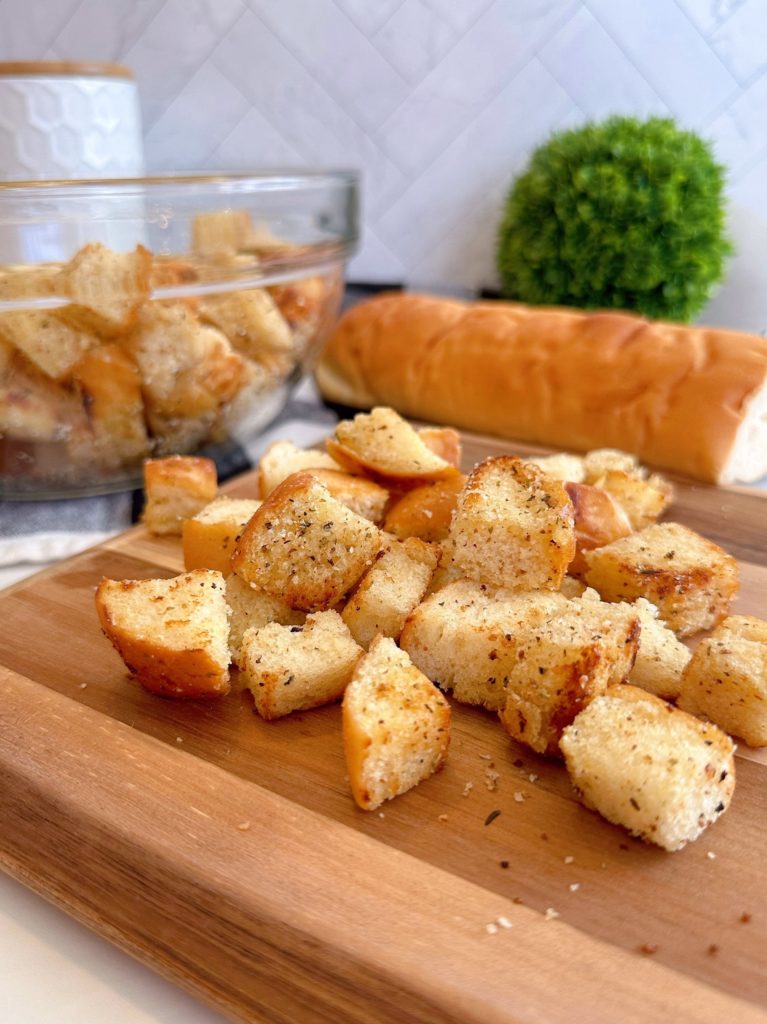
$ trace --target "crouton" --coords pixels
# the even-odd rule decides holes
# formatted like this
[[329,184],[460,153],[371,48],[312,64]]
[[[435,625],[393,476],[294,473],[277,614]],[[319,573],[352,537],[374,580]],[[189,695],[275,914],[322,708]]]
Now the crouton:
[[584,554],[588,567],[584,579],[607,601],[632,601],[642,596],[657,606],[664,621],[680,638],[714,626],[726,613],[739,585],[738,562],[719,547],[688,528],[675,523],[653,524],[635,534]]
[[84,328],[106,337],[123,334],[131,327],[139,307],[149,299],[152,255],[140,244],[132,252],[116,253],[100,243],[92,243],[82,248],[60,272],[59,283],[63,294],[69,298],[73,305],[64,308],[60,313]]
[[60,287],[60,264],[39,264],[37,265],[5,265],[0,272],[0,300],[5,301],[50,297],[55,295]]
[[398,639],[409,614],[424,597],[439,558],[439,550],[415,538],[411,538],[403,542],[391,541],[379,554],[377,559],[356,587],[342,613],[343,618],[357,642],[367,649],[376,634]]
[[437,592],[449,584],[466,578],[463,573],[457,566],[453,559],[453,547],[449,537],[438,543],[440,552],[438,564],[430,582],[427,592],[429,594]]
[[182,521],[197,514],[215,497],[217,489],[217,473],[215,463],[210,459],[185,456],[174,456],[144,462],[144,476],[145,503],[142,518],[149,531],[157,535],[182,535]]
[[458,496],[465,484],[466,477],[461,474],[451,478],[417,487],[401,496],[387,512],[383,529],[402,540],[411,537],[416,537],[427,542],[440,542],[447,538],[453,514],[457,504]]
[[644,471],[635,455],[616,449],[605,448],[588,451],[583,457],[584,478],[582,482],[593,485],[608,472],[617,471],[629,474],[640,480]]
[[258,474],[260,497],[264,499],[284,480],[295,473],[308,469],[321,468],[340,471],[340,465],[326,453],[316,449],[301,449],[291,442],[286,440],[273,442],[264,453],[258,464]]
[[[58,469],[68,456],[67,448],[70,441],[90,441],[90,432],[85,411],[80,397],[76,392],[62,384],[52,380],[22,354],[0,339],[0,437],[32,442],[52,442],[57,453]],[[22,474],[25,468],[21,460],[15,470]],[[37,447],[35,459],[41,453]]]
[[586,585],[581,580],[567,574],[563,579],[562,583],[560,587],[560,592],[566,597],[570,599],[576,598],[582,596],[586,589]]
[[557,590],[575,553],[575,536],[573,507],[562,484],[547,477],[536,467],[509,455],[486,459],[472,471],[458,500],[449,535],[453,545],[453,561],[466,577],[497,586],[519,590],[547,589]]
[[306,472],[293,475],[278,486],[263,503],[240,536],[232,558],[232,567],[242,578],[276,596],[292,607],[308,611],[327,609],[337,604],[369,568],[383,543],[383,535],[374,525],[333,498],[325,487]]
[[644,840],[674,852],[695,839],[728,807],[735,785],[734,746],[731,740],[715,726],[707,725],[638,688],[622,684],[595,698],[563,733],[560,743],[570,778],[585,805]]
[[352,511],[376,524],[380,524],[384,518],[385,512],[390,499],[389,491],[369,479],[330,469],[313,468],[306,471],[318,482],[323,484],[332,496]]
[[626,513],[610,494],[599,488],[584,484],[567,482],[565,488],[574,508],[576,553],[568,569],[569,573],[578,576],[588,568],[582,552],[606,545],[614,540],[630,535],[633,531]]
[[100,343],[95,334],[81,329],[67,321],[57,309],[47,310],[16,310],[0,314],[0,336],[30,359],[46,376],[59,381],[67,376],[83,354]]
[[564,453],[559,453],[550,456],[532,457],[527,457],[526,461],[532,463],[542,470],[546,476],[564,482],[584,483],[585,473],[584,461],[582,457]]
[[635,663],[629,674],[629,682],[659,697],[670,701],[679,695],[682,675],[691,657],[690,649],[681,642],[659,617],[658,607],[640,597],[629,606],[638,616],[641,626],[639,646]]
[[240,661],[243,636],[248,629],[261,628],[272,621],[282,625],[301,625],[305,620],[305,614],[291,609],[280,600],[248,584],[233,573],[226,578],[225,587],[225,598],[230,611],[229,628],[229,644],[230,656],[233,663],[239,665]]
[[96,607],[102,628],[131,672],[146,689],[161,696],[188,699],[219,697],[229,692],[228,611],[224,595],[224,578],[217,572],[199,570],[170,579],[116,580],[103,579],[96,592]]
[[345,469],[368,476],[385,486],[407,487],[452,476],[458,472],[456,467],[430,450],[415,429],[390,408],[376,407],[368,414],[362,413],[337,425],[335,438],[326,441],[328,452]]
[[425,445],[435,454],[458,469],[461,467],[462,449],[460,434],[455,429],[446,427],[424,427],[417,430],[418,435]]
[[72,379],[79,389],[92,433],[92,445],[83,457],[92,459],[105,466],[129,466],[145,458],[149,450],[149,441],[146,428],[140,378],[136,364],[118,344],[107,344],[87,352],[72,369]]
[[206,296],[201,300],[200,309],[201,318],[218,329],[227,337],[233,348],[254,361],[281,374],[292,368],[294,357],[294,345],[292,332],[269,293],[263,289],[243,289],[236,291]]
[[231,557],[239,535],[260,506],[261,502],[251,499],[234,499],[223,496],[215,499],[190,518],[185,518],[181,525],[182,546],[185,569],[189,570],[204,568],[217,570],[227,577],[231,571]]
[[282,625],[273,621],[259,628],[247,629],[241,641],[240,665],[244,680],[254,699],[256,709],[260,716],[268,720],[279,718],[298,710],[305,710],[335,701],[341,697],[363,652],[353,639],[342,619],[334,610],[309,614],[304,625]]
[[682,677],[678,706],[691,714],[707,719],[726,731],[743,739],[751,747],[767,746],[767,621],[747,616],[729,616],[717,627],[709,638],[703,639],[696,649]]
[[449,744],[451,712],[448,702],[435,686],[413,665],[407,655],[397,647],[392,639],[379,636],[372,643],[369,651],[358,663],[344,696],[342,717],[344,747],[351,790],[356,803],[364,810],[374,810],[387,800],[402,794],[430,776],[444,765]]
[[192,247],[195,252],[203,256],[216,258],[232,256],[245,249],[253,228],[249,213],[245,210],[224,209],[196,214],[192,221]]
[[670,484],[657,474],[646,479],[638,478],[634,475],[621,470],[609,470],[595,480],[595,486],[610,494],[624,510],[634,530],[640,530],[655,522],[673,501],[673,490]]

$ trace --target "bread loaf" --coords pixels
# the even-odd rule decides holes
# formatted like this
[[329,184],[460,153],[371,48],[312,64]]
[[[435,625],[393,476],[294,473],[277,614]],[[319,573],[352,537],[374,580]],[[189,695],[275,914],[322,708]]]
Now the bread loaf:
[[767,339],[727,330],[654,322],[622,312],[587,312],[495,302],[468,303],[423,295],[387,294],[353,307],[339,321],[317,370],[317,382],[326,399],[359,408],[389,404],[405,415],[530,442],[577,450],[608,446],[635,452],[643,461],[707,481],[723,483],[755,480],[767,472]]

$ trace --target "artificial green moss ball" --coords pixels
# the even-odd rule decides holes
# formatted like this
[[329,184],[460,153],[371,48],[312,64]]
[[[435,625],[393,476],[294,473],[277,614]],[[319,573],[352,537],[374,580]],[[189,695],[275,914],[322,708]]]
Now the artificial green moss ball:
[[725,235],[724,170],[714,159],[709,145],[692,132],[680,130],[671,119],[654,118],[644,122],[625,116],[557,134],[536,150],[526,171],[516,181],[507,199],[499,236],[497,262],[504,295],[527,303],[635,310],[648,316],[687,321],[699,312],[723,276],[726,258],[732,249]]

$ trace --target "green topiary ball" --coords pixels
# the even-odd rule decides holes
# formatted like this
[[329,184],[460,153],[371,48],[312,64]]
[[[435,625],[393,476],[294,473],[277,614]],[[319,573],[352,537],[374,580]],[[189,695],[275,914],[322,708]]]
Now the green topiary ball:
[[724,273],[725,260],[732,248],[724,233],[724,169],[715,162],[709,145],[692,132],[680,130],[671,119],[653,118],[645,122],[626,117],[615,117],[556,135],[536,150],[525,173],[515,181],[507,200],[500,232],[497,258],[503,293],[509,297],[529,303],[636,310],[649,316],[688,321],[701,309]]

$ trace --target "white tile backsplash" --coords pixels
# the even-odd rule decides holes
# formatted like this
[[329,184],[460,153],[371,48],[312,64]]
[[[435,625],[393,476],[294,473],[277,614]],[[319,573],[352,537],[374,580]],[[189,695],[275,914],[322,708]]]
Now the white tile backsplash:
[[737,248],[726,283],[703,315],[715,322],[760,330],[767,322],[767,0],[131,0],[0,0],[0,59],[100,59],[128,63],[138,78],[142,100],[148,167],[155,170],[238,169],[284,165],[357,167],[363,172],[365,236],[349,273],[358,280],[407,281],[445,291],[494,285],[495,240],[502,202],[513,176],[523,168],[533,147],[553,130],[612,113],[668,114],[710,138],[729,170],[730,230]]

